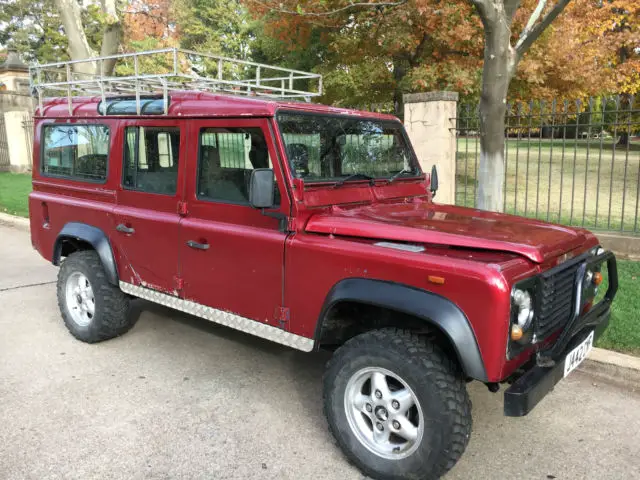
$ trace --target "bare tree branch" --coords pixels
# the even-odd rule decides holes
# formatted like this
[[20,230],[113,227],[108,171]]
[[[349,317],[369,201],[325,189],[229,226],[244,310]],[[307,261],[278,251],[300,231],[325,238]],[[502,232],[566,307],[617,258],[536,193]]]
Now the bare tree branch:
[[276,12],[299,16],[328,17],[351,9],[368,8],[396,7],[405,4],[409,0],[400,0],[393,2],[355,2],[349,1],[349,4],[343,7],[323,12],[316,12],[296,11],[278,8],[276,8],[258,0],[248,0],[251,2]]
[[557,2],[541,21],[534,26],[535,23],[540,16],[548,0],[540,0],[528,22],[526,27],[522,32],[515,46],[516,53],[519,59],[527,51],[534,42],[555,19],[564,9],[571,0],[558,0]]
[[526,25],[520,35],[520,39],[525,38],[530,32],[540,17],[547,3],[547,0],[539,0],[537,5],[531,15]]
[[419,44],[416,48],[414,52],[409,58],[409,63],[411,67],[416,67],[424,51],[425,47],[427,43],[431,38],[428,34],[425,33],[422,38]]

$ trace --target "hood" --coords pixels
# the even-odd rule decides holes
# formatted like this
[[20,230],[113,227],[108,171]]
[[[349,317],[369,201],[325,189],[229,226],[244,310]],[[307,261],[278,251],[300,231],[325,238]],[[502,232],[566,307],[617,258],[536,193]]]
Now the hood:
[[394,204],[377,204],[352,208],[334,208],[329,212],[313,215],[308,222],[304,231],[310,232],[415,243],[431,244],[516,253],[540,264],[549,259],[576,248],[585,243],[589,235],[587,231],[515,216],[461,207],[423,202]]

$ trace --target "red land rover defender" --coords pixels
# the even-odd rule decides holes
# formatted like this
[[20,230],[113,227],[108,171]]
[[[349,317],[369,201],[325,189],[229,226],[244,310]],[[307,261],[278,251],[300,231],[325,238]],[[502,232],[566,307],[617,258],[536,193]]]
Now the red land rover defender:
[[304,351],[333,349],[324,379],[324,408],[331,431],[347,457],[365,473],[380,479],[437,478],[446,473],[462,455],[471,435],[472,417],[466,382],[482,381],[494,392],[505,381],[504,415],[525,416],[559,381],[580,363],[607,324],[617,286],[616,261],[589,231],[514,216],[434,203],[437,178],[423,173],[401,123],[396,117],[311,104],[169,89],[165,93],[86,97],[41,99],[36,113],[30,218],[33,246],[48,260],[60,266],[57,288],[58,302],[66,327],[81,341],[94,343],[126,333],[134,324],[127,311],[132,296],[148,300]]

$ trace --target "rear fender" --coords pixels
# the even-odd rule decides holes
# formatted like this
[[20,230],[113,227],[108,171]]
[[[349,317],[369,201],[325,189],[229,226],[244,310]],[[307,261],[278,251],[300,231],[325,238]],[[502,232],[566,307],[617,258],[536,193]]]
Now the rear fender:
[[118,286],[118,275],[115,261],[112,249],[109,241],[106,235],[101,229],[87,224],[75,222],[69,222],[63,227],[56,238],[53,251],[52,263],[59,266],[62,253],[62,248],[65,241],[81,241],[90,244],[98,254],[106,273],[108,281],[114,285]]
[[465,374],[469,377],[484,382],[488,381],[485,367],[474,332],[468,320],[462,311],[451,301],[437,294],[398,283],[367,279],[354,278],[342,280],[333,287],[326,298],[316,329],[315,339],[318,345],[322,329],[322,324],[333,306],[343,301],[356,302],[393,310],[413,316],[438,329],[447,336],[455,350],[459,362]]

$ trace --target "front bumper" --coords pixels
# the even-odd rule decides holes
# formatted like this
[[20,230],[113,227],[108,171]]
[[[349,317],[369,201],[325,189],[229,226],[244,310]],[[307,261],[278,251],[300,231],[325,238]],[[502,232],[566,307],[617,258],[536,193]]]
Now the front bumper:
[[504,415],[519,417],[528,414],[564,376],[564,365],[567,354],[588,336],[591,331],[595,330],[596,340],[603,332],[609,323],[611,304],[618,288],[617,270],[615,257],[610,251],[605,253],[587,262],[589,264],[606,260],[609,274],[609,285],[604,299],[584,315],[580,316],[577,311],[573,318],[569,321],[556,340],[551,346],[537,353],[536,364],[516,380],[504,393]]

